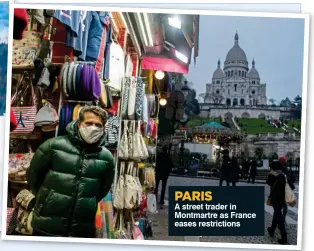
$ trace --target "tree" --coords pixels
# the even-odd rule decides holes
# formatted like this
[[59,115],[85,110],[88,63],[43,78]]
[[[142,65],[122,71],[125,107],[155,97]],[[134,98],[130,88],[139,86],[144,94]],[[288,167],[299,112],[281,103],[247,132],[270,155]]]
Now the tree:
[[206,95],[206,93],[202,93],[198,95],[198,102],[200,103],[204,103],[204,99]]
[[212,99],[214,104],[221,104],[223,100],[224,99],[222,95],[218,93],[212,93],[211,95],[211,99]]
[[256,147],[255,150],[255,154],[258,159],[261,160],[264,154],[264,148],[260,147]]
[[271,98],[270,97],[269,102],[272,104],[270,105],[275,105],[276,101],[275,99]]
[[301,98],[298,94],[294,99],[294,104],[297,106],[295,107],[301,109],[302,107],[302,96]]
[[179,73],[172,73],[171,76],[172,86],[173,84],[174,89],[181,90],[182,87],[184,83],[185,80],[186,82],[185,76],[184,78],[183,74]]

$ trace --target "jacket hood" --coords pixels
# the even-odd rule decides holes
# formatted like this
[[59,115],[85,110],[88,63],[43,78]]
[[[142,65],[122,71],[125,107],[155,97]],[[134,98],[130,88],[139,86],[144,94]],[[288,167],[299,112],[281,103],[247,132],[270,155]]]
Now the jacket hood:
[[[71,136],[82,143],[87,144],[81,137],[79,133],[78,120],[70,122],[66,127],[66,130],[70,136]],[[103,135],[97,143],[90,145],[96,145],[100,147],[104,146],[105,144],[105,134],[103,134]]]

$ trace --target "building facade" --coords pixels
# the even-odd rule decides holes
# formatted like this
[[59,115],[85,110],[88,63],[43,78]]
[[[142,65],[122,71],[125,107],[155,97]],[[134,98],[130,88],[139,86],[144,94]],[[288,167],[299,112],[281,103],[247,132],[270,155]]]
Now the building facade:
[[206,93],[204,99],[204,103],[218,105],[216,104],[238,107],[267,105],[266,88],[266,84],[261,83],[261,80],[258,72],[256,68],[254,58],[250,69],[246,54],[239,44],[239,36],[236,32],[234,39],[234,44],[227,54],[223,67],[222,69],[220,60],[218,60],[217,67],[213,74],[211,83],[206,84]]

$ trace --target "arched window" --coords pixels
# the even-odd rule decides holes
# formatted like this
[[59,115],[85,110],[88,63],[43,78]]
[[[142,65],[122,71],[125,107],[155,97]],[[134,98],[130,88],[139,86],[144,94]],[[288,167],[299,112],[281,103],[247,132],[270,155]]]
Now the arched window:
[[240,100],[240,105],[243,106],[245,105],[245,100],[243,99]]
[[228,98],[226,101],[226,105],[229,106],[231,105],[231,100]]
[[238,104],[238,100],[239,99],[235,98],[233,100],[233,106],[237,106]]

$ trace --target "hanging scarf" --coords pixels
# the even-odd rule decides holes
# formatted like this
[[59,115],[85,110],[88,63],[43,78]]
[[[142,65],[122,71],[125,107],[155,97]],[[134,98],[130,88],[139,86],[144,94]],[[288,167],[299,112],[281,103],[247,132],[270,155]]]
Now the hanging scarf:
[[113,209],[111,193],[109,192],[105,198],[98,203],[98,207],[95,219],[96,234],[96,238],[110,239],[114,239],[114,226],[113,213]]

